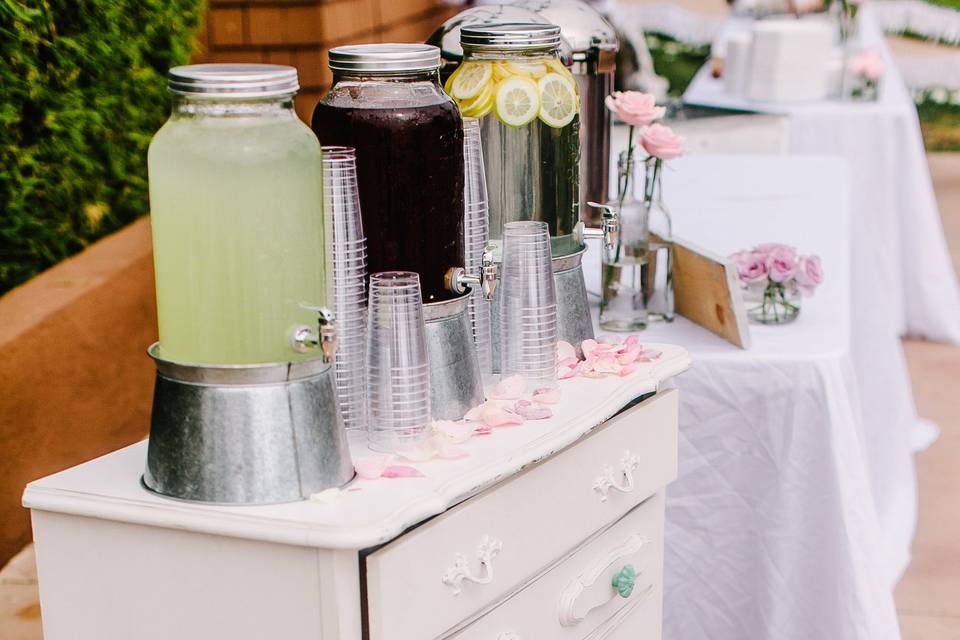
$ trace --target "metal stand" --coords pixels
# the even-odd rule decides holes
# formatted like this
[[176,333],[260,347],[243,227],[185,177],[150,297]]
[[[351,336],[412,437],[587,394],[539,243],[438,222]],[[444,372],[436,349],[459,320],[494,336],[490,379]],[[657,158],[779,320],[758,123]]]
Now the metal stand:
[[468,296],[463,296],[453,300],[424,304],[424,315],[430,365],[431,405],[433,419],[459,420],[471,408],[483,403],[484,399],[481,373],[477,359],[468,312]]

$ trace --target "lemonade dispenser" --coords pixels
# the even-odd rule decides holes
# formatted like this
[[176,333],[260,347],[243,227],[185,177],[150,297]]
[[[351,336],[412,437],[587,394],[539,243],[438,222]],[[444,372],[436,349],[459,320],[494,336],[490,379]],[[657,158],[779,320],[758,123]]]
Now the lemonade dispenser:
[[[490,239],[498,247],[506,223],[529,220],[545,222],[549,226],[558,304],[559,338],[575,344],[593,336],[581,262],[585,247],[580,219],[579,169],[580,153],[580,93],[576,80],[560,58],[561,35],[559,26],[539,23],[493,23],[463,25],[460,32],[464,61],[446,81],[445,88],[457,102],[463,115],[480,119],[489,201]],[[494,368],[498,361],[496,335],[494,339]]]
[[148,167],[159,330],[159,340],[148,352],[158,365],[145,484],[158,493],[191,500],[228,503],[275,502],[298,499],[347,481],[353,473],[333,389],[332,357],[335,338],[332,314],[326,309],[325,230],[322,203],[322,161],[320,144],[311,130],[298,120],[292,104],[299,82],[293,67],[252,64],[203,64],[172,68],[168,74],[173,113],[150,143]]

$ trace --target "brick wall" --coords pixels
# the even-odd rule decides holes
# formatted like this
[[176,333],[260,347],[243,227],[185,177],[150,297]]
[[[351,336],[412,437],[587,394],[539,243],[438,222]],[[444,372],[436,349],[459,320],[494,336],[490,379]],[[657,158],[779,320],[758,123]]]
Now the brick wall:
[[332,77],[327,65],[326,52],[330,47],[345,44],[383,42],[422,42],[439,24],[458,11],[434,0],[210,0],[196,62],[263,62],[292,65],[298,68],[301,88],[296,100],[297,113],[308,123],[314,106],[331,84]]

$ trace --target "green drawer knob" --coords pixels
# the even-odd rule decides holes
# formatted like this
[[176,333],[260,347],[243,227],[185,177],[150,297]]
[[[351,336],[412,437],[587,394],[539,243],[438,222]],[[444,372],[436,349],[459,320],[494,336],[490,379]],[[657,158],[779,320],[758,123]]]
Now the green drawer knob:
[[623,567],[618,573],[613,576],[612,581],[612,585],[617,591],[622,598],[629,598],[634,589],[636,578],[636,572],[633,566],[628,564]]

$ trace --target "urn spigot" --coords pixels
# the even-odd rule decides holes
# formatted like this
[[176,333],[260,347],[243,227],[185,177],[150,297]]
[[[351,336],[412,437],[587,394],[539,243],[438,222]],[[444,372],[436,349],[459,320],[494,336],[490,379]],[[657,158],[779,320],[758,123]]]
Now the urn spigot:
[[306,325],[300,325],[294,328],[291,338],[291,347],[299,353],[309,353],[319,350],[322,354],[323,362],[333,362],[336,349],[336,330],[334,313],[325,307],[317,307],[301,305],[302,308],[308,309],[316,312],[318,316],[318,324],[316,329]]
[[486,300],[492,300],[497,286],[497,276],[498,270],[493,257],[493,248],[489,246],[484,250],[479,274],[469,274],[461,267],[451,267],[445,275],[445,285],[448,290],[457,294],[463,294],[469,289],[473,290],[480,288]]
[[588,205],[602,210],[602,224],[601,228],[584,228],[584,237],[602,239],[606,249],[611,250],[616,245],[620,228],[620,217],[618,211],[613,207],[609,205],[597,203],[590,201]]

